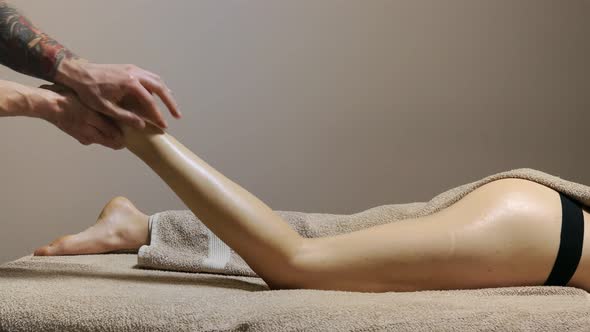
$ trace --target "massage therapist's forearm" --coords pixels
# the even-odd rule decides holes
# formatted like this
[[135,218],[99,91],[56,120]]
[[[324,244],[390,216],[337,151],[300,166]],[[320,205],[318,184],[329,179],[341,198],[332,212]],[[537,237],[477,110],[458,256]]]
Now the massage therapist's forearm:
[[6,1],[0,0],[0,63],[11,68],[16,71],[32,76],[53,82],[55,75],[60,64],[63,59],[72,58],[76,57],[73,53],[58,42],[41,31],[30,22],[27,18],[20,14],[18,10],[11,6]]
[[13,82],[0,80],[0,116],[26,116],[47,119],[52,108],[55,108],[56,100],[52,99],[53,94],[43,89],[30,87]]
[[40,88],[30,87],[13,82],[0,80],[0,116],[25,116],[39,118],[47,121],[85,145],[96,143],[114,149],[120,149],[124,147],[122,134],[116,125],[111,121],[102,117],[98,114],[84,106],[73,93],[65,89],[59,92],[53,91],[58,87]]
[[[303,238],[266,205],[253,195],[211,167],[171,136],[153,127],[140,132],[125,126],[124,130],[127,147],[155,171],[199,218],[202,222],[240,255],[259,275],[267,280],[264,276],[276,275],[276,270],[288,265],[294,257],[302,242]],[[268,269],[275,269],[272,274]]]

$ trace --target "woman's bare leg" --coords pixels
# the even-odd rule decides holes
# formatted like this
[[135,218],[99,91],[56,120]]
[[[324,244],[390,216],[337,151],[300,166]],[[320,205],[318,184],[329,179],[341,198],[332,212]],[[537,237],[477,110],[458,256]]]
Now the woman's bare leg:
[[[153,169],[177,194],[202,222],[240,255],[258,275],[274,288],[290,286],[295,278],[290,267],[291,260],[297,252],[303,238],[266,205],[248,192],[215,170],[179,143],[171,136],[154,127],[141,131],[125,128],[127,147]],[[42,247],[35,251],[35,255],[55,255],[100,253],[123,249],[137,248],[146,242],[147,228],[147,217],[140,212],[125,198],[117,198],[106,206],[95,225],[83,232],[58,238],[51,245]],[[129,223],[134,225],[129,232]],[[126,235],[117,237],[117,233]]]
[[[128,147],[158,173],[208,227],[242,256],[255,272],[262,276],[272,288],[303,288],[360,291],[409,291],[433,289],[451,289],[530,285],[542,285],[551,270],[557,254],[561,221],[561,209],[557,192],[534,182],[516,179],[499,180],[480,187],[449,207],[433,215],[386,224],[336,236],[311,239],[303,239],[265,205],[246,191],[217,172],[168,135],[154,131],[146,133],[126,131]],[[147,216],[125,203],[105,210],[103,218],[119,222],[104,223],[111,228],[110,232],[99,232],[94,228],[58,241],[53,254],[80,253],[81,248],[88,253],[109,251],[99,245],[89,249],[86,241],[104,243],[106,237],[124,233],[128,223],[136,224],[135,240],[119,241],[105,241],[119,244],[106,249],[116,250],[147,244]],[[568,285],[588,289],[588,266],[581,263],[576,273]],[[586,245],[584,257],[590,254]],[[586,221],[590,218],[585,210]]]
[[181,144],[171,136],[150,125],[146,130],[137,130],[127,127],[123,128],[128,149],[141,159],[159,175],[187,206],[206,226],[239,254],[257,274],[261,277],[273,288],[285,288],[295,286],[299,277],[294,271],[292,263],[304,242],[303,238],[263,202],[210,166]]
[[513,179],[500,180],[477,189],[449,208],[427,217],[386,224],[336,236],[308,239],[302,237],[261,201],[208,165],[171,136],[151,127],[147,132],[124,128],[128,148],[154,170],[176,193],[202,222],[242,257],[256,273],[273,288],[305,288],[362,291],[377,291],[470,288],[542,284],[547,277],[557,254],[561,221],[561,209],[558,193],[550,188],[528,181]]

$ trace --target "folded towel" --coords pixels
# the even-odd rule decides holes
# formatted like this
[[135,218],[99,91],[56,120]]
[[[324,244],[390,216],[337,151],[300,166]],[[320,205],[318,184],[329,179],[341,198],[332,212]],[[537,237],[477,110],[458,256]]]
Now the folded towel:
[[[138,254],[138,265],[146,268],[190,272],[208,272],[220,274],[248,276],[258,276],[238,254],[214,234],[190,211],[166,211],[150,216],[151,231],[151,243],[140,247]],[[590,187],[563,179],[534,169],[522,168],[491,175],[473,182],[450,189],[436,196],[428,202],[421,202],[378,206],[358,213],[347,215],[285,211],[274,211],[302,236],[310,238],[328,236],[346,233],[381,224],[429,215],[446,208],[477,188],[492,181],[504,178],[520,178],[537,182],[569,196],[586,206],[590,206]]]

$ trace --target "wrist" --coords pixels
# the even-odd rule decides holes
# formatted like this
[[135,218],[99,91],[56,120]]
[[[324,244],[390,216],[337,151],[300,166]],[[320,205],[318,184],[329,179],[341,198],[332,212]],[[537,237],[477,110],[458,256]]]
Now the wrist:
[[65,97],[47,89],[24,86],[24,90],[18,91],[22,99],[21,103],[23,111],[20,115],[43,119],[53,123],[55,120],[61,108],[60,104]]
[[40,88],[34,88],[29,98],[29,103],[31,106],[32,110],[27,116],[43,119],[52,123],[55,123],[55,121],[60,109],[60,102],[64,97],[61,95],[52,91]]
[[83,80],[88,76],[85,66],[89,62],[85,59],[81,58],[66,58],[61,61],[56,71],[56,74],[54,79],[55,83],[63,85],[75,90],[77,86],[82,85]]

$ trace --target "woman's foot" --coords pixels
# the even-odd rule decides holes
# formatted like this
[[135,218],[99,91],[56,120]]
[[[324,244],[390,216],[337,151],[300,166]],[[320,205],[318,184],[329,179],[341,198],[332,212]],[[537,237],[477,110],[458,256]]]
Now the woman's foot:
[[74,235],[65,235],[55,240],[50,244],[37,249],[34,253],[35,256],[70,255],[93,254],[103,253],[121,250],[137,250],[143,245],[148,244],[149,231],[148,230],[148,216],[139,211],[127,198],[121,197],[115,197],[104,207],[95,224],[84,231]]

